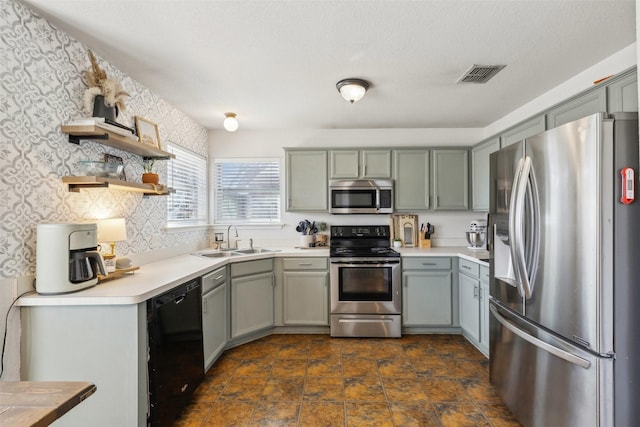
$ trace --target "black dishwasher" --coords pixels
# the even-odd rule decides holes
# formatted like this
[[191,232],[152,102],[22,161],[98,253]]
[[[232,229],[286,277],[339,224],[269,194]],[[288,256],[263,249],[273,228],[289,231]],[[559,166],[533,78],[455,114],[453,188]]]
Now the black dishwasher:
[[179,415],[182,409],[188,404],[193,393],[204,377],[204,363],[202,329],[201,279],[195,279],[147,301],[147,317],[149,348],[149,359],[148,363],[150,411],[148,424],[155,426],[170,426]]

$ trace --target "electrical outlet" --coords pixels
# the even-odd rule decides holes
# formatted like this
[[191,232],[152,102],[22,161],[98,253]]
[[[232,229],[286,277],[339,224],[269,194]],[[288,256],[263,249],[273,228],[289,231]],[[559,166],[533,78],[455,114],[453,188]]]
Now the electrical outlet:
[[151,235],[150,245],[151,249],[157,249],[161,247],[162,245],[162,236],[159,232],[155,234]]

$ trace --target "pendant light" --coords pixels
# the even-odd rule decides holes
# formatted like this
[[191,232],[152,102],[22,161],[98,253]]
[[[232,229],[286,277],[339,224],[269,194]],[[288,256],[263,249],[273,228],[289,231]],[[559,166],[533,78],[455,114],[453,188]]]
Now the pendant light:
[[339,81],[336,85],[337,89],[340,93],[344,99],[352,104],[360,100],[365,94],[369,87],[369,83],[365,80],[354,78],[348,78]]
[[236,114],[232,112],[228,112],[224,114],[226,118],[224,120],[223,125],[226,130],[230,132],[235,132],[238,128],[239,126],[238,121],[236,117]]

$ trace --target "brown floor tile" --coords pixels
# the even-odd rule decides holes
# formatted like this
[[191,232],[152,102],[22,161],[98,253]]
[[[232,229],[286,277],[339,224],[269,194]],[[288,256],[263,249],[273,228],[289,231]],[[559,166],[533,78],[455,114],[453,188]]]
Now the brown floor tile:
[[477,379],[463,379],[459,381],[465,390],[470,399],[476,403],[481,402],[501,404],[501,401],[494,389],[488,381]]
[[202,425],[205,426],[223,427],[230,426],[244,426],[248,425],[250,421],[257,403],[251,402],[217,401],[213,406],[207,417]]
[[387,402],[375,403],[349,402],[346,405],[346,411],[347,425],[350,427],[369,426],[382,427],[393,427],[393,424],[391,420],[391,415]]
[[480,410],[473,403],[439,403],[434,405],[444,427],[491,427],[491,425]]
[[179,427],[191,427],[200,426],[211,410],[212,406],[212,403],[200,402],[194,402],[184,409],[183,413],[180,419],[174,423],[174,426]]
[[323,341],[312,341],[309,350],[310,350],[309,357],[313,359],[332,358],[339,358],[342,354],[342,348],[340,344]]
[[308,362],[306,359],[274,359],[272,364],[271,373],[271,377],[304,377],[306,373]]
[[345,412],[343,403],[321,402],[303,402],[301,408],[299,422],[299,427],[333,427],[345,425]]
[[261,402],[254,411],[250,426],[287,426],[296,427],[299,415],[300,407],[300,403],[286,402]]
[[276,358],[285,359],[307,359],[309,356],[309,346],[302,346],[294,344],[283,344],[279,349],[276,354]]
[[307,370],[307,374],[311,376],[342,376],[343,372],[341,363],[339,358],[330,358],[326,359],[310,359],[308,365]]
[[394,425],[405,427],[441,427],[442,425],[437,414],[430,404],[424,403],[419,404],[407,403],[392,403],[391,406],[392,418]]
[[423,380],[416,378],[383,378],[383,386],[388,400],[394,402],[426,402],[428,399],[425,389]]
[[304,427],[325,426],[393,426],[462,427],[466,426],[515,427],[520,426],[497,396],[488,379],[488,362],[480,352],[459,335],[411,335],[396,339],[362,339],[332,338],[328,335],[305,335],[294,334],[268,336],[226,351],[208,372],[176,426],[180,427],[201,426],[234,426],[263,425]]
[[242,360],[241,364],[236,368],[234,375],[237,376],[268,377],[270,375],[272,368],[272,363],[270,360],[260,359],[250,359],[246,360]]
[[344,380],[340,377],[314,377],[308,376],[304,385],[304,394],[303,399],[306,401],[344,401]]
[[506,407],[502,403],[498,402],[497,403],[477,404],[478,407],[495,427],[520,427],[521,425],[512,415]]
[[255,401],[260,400],[263,391],[267,382],[267,378],[253,377],[234,377],[227,384],[220,395],[219,399],[226,400],[232,400]]
[[370,376],[366,377],[353,377],[345,378],[344,383],[344,388],[345,400],[350,401],[384,402],[386,401],[386,399],[381,381],[378,377]]
[[405,358],[400,357],[398,358],[377,360],[377,369],[379,374],[383,377],[406,378],[416,378],[417,375],[413,368],[412,364]]
[[292,378],[277,378],[273,377],[268,380],[261,397],[261,400],[272,401],[298,401],[302,400],[304,382],[304,378],[300,378],[296,377]]
[[462,386],[457,380],[442,378],[435,378],[429,379],[425,378],[424,381],[426,395],[431,402],[460,402],[469,400],[468,396]]
[[342,360],[343,373],[345,377],[368,376],[378,376],[376,360],[372,359],[366,359],[355,357],[343,357]]

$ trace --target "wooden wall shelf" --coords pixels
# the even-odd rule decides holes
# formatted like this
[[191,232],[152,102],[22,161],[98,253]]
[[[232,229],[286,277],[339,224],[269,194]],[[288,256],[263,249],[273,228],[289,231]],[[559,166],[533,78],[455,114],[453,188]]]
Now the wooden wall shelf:
[[69,191],[78,193],[80,189],[103,188],[109,188],[132,192],[139,192],[148,195],[166,195],[175,191],[174,189],[162,185],[156,186],[152,184],[146,184],[119,180],[110,178],[93,176],[66,176],[62,178],[63,183],[68,185]]
[[174,154],[162,150],[139,142],[135,136],[127,136],[101,128],[95,125],[63,125],[61,128],[62,132],[69,135],[69,142],[77,144],[82,140],[91,140],[101,144],[139,155],[145,158],[167,159],[172,158],[176,158]]

